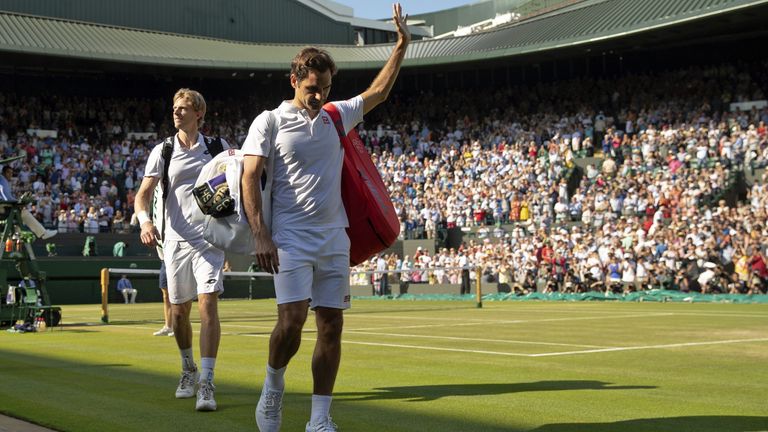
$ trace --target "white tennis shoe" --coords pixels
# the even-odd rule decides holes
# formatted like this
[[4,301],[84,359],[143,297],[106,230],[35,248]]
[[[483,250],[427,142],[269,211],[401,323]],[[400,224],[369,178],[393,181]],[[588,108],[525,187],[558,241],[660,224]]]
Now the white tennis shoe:
[[155,336],[173,336],[174,334],[173,330],[169,327],[164,326],[164,327],[157,331],[152,334]]
[[330,415],[318,423],[308,422],[305,429],[305,432],[337,432],[337,425],[332,421]]
[[260,398],[257,405],[255,415],[258,428],[262,432],[279,432],[282,418],[282,403],[283,391],[273,390],[265,385],[262,390]]
[[197,369],[193,371],[182,371],[181,377],[179,381],[179,384],[176,390],[175,397],[178,398],[191,398],[195,396],[196,386],[199,379],[199,373]]
[[217,407],[217,404],[214,397],[215,386],[210,381],[204,380],[199,383],[199,388],[197,393],[196,411],[216,411]]

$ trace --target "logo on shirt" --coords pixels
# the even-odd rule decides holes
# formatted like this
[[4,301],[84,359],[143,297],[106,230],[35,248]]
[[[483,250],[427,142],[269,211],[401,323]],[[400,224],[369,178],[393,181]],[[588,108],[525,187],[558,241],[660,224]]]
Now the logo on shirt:
[[322,116],[323,123],[327,125],[327,124],[331,124],[330,123],[329,119],[325,116]]

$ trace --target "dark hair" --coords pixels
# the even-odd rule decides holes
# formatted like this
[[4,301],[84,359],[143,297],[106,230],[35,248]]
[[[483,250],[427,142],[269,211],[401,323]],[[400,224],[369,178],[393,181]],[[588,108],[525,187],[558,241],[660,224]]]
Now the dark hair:
[[314,47],[305,47],[295,56],[291,63],[291,74],[296,76],[297,80],[300,81],[304,79],[308,76],[310,71],[314,71],[322,73],[330,70],[331,75],[335,75],[337,71],[335,63],[330,55],[327,51]]

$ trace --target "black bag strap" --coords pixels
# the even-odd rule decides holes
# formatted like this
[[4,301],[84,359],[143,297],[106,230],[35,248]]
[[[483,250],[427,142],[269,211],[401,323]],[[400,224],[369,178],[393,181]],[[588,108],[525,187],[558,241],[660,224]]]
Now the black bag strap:
[[[170,136],[165,139],[163,146],[161,155],[163,159],[164,165],[162,181],[162,190],[163,210],[165,213],[165,204],[169,191],[169,167],[172,156],[175,136]],[[204,142],[212,158],[214,157],[223,151],[223,142],[221,137],[212,138],[204,136]],[[164,222],[163,225],[161,235],[161,239],[164,240],[165,224]]]
[[[174,146],[174,136],[170,136],[165,139],[161,153],[164,165],[162,181],[162,189],[163,213],[162,217],[165,218],[165,214],[166,202],[169,191],[169,168]],[[164,235],[166,222],[162,223],[161,241],[164,241]]]
[[168,194],[169,184],[169,175],[168,173],[174,145],[174,137],[170,136],[165,139],[162,150],[161,155],[163,159],[164,163],[163,175],[162,180],[162,194],[163,202],[165,202]]
[[204,137],[204,141],[209,152],[212,158],[214,157],[223,151],[223,143],[221,137],[212,138],[210,137]]
[[[170,136],[165,139],[161,155],[164,161],[164,166],[162,182],[163,194],[163,202],[165,202],[168,194],[169,182],[168,172],[173,151],[174,141],[175,136]],[[209,152],[212,158],[214,157],[223,151],[223,142],[221,137],[212,138],[208,137],[204,137],[204,141]]]

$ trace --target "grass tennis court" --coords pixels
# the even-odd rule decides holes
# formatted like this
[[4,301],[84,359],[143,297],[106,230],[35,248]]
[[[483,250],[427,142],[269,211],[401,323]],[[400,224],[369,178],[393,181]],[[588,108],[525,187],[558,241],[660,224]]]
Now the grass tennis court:
[[[485,303],[481,310],[473,302],[383,301],[357,300],[346,316],[342,363],[332,409],[333,418],[342,431],[563,431],[768,431],[768,305],[563,302]],[[263,379],[268,337],[276,317],[274,300],[221,301],[222,341],[216,371],[218,412],[195,413],[193,399],[177,400],[173,397],[180,365],[173,338],[151,336],[160,325],[161,304],[110,305],[110,325],[99,325],[100,305],[64,306],[64,327],[37,334],[0,333],[0,412],[63,431],[256,431],[253,413]],[[302,347],[288,368],[283,431],[303,431],[310,411],[311,377],[309,371],[314,325],[310,314]]]

